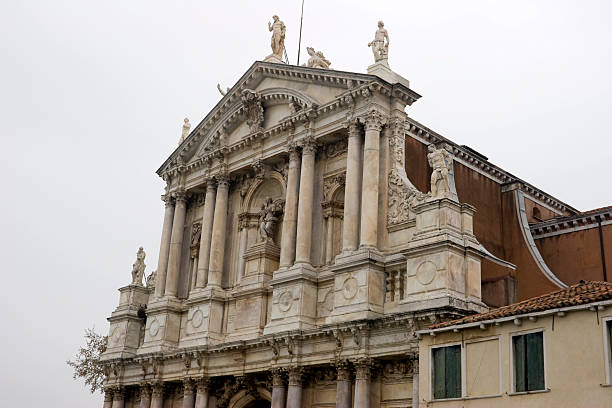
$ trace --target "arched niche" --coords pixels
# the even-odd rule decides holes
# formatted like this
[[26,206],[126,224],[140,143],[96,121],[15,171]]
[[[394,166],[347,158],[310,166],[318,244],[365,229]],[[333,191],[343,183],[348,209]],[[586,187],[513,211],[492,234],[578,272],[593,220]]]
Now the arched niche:
[[261,206],[268,196],[274,200],[280,199],[284,199],[285,195],[285,182],[281,174],[275,171],[270,171],[265,174],[264,178],[256,178],[246,194],[243,206],[243,212],[256,213],[260,210]]
[[325,231],[323,251],[325,264],[331,264],[336,256],[342,251],[342,239],[345,189],[344,177],[344,173],[343,173],[324,178],[324,200],[322,204],[325,223]]

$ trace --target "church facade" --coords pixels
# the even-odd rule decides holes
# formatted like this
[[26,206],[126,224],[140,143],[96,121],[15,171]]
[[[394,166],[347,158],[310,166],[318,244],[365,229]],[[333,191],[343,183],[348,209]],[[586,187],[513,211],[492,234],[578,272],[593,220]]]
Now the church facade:
[[[187,122],[180,145],[156,172],[165,181],[163,229],[156,272],[143,284],[144,252],[138,251],[131,284],[120,289],[120,303],[111,316],[107,351],[101,357],[106,370],[104,407],[182,408],[301,407],[418,407],[418,343],[416,330],[563,287],[579,276],[551,269],[540,252],[555,224],[566,235],[595,228],[576,229],[558,220],[588,218],[584,214],[488,162],[487,158],[467,146],[459,146],[407,116],[410,106],[420,98],[405,79],[391,70],[387,62],[388,35],[381,22],[371,45],[375,61],[366,74],[330,70],[327,58],[311,49],[308,67],[282,63],[284,24],[275,16],[272,43],[273,54],[251,67],[192,131]],[[611,209],[603,209],[588,216],[591,223],[598,222],[600,240],[610,236]]]

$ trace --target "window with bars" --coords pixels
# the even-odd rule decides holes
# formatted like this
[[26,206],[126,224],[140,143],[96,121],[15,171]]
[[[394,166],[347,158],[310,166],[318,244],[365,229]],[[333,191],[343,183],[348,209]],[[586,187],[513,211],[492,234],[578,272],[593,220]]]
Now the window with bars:
[[521,392],[545,390],[544,371],[543,332],[536,332],[522,335],[513,336],[512,340],[514,369],[514,392]]
[[433,399],[457,398],[461,398],[461,345],[455,345],[453,346],[441,347],[432,349],[433,367]]

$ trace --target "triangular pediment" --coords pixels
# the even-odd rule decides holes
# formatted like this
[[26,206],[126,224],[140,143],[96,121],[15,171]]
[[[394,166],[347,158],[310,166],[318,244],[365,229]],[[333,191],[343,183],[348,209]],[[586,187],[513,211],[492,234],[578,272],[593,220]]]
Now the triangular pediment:
[[282,64],[277,64],[258,61],[254,63],[170,156],[156,172],[160,175],[177,166],[186,166],[217,150],[221,144],[231,146],[253,130],[248,125],[248,114],[244,99],[245,93],[252,92],[256,93],[264,109],[262,131],[289,124],[298,120],[304,120],[304,116],[330,110],[343,103],[357,93],[364,93],[364,87],[384,90],[390,94],[395,94],[403,98],[406,104],[410,104],[421,96],[400,84],[391,84],[373,75]]

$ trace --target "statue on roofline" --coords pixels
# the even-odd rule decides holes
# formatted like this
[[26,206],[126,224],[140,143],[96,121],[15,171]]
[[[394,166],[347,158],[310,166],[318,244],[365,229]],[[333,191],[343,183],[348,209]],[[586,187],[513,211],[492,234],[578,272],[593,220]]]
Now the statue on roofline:
[[182,127],[182,132],[181,137],[179,141],[179,145],[183,143],[183,142],[187,137],[188,136],[190,131],[191,125],[188,118],[184,118],[184,123]]
[[449,176],[452,171],[453,161],[452,155],[444,148],[437,149],[432,143],[428,147],[428,152],[427,156],[429,164],[432,168],[431,183],[431,196],[434,198],[446,196],[448,193],[452,193],[449,181]]
[[272,50],[273,54],[277,56],[281,61],[283,58],[283,52],[285,48],[284,43],[286,28],[285,24],[281,21],[277,15],[273,15],[273,23],[268,22],[268,27],[270,32],[272,32],[271,45]]
[[368,47],[372,48],[373,56],[374,54],[375,63],[388,60],[388,56],[389,38],[387,30],[384,27],[383,21],[378,21],[378,30],[376,31],[374,40],[368,43]]
[[141,286],[144,284],[142,283],[146,266],[144,262],[146,255],[145,250],[144,252],[143,247],[139,247],[137,254],[137,259],[133,265],[132,274],[132,285],[136,285]]
[[309,67],[326,69],[330,69],[331,62],[327,59],[321,51],[316,51],[311,47],[307,47],[307,52],[310,56],[310,57],[306,65]]

